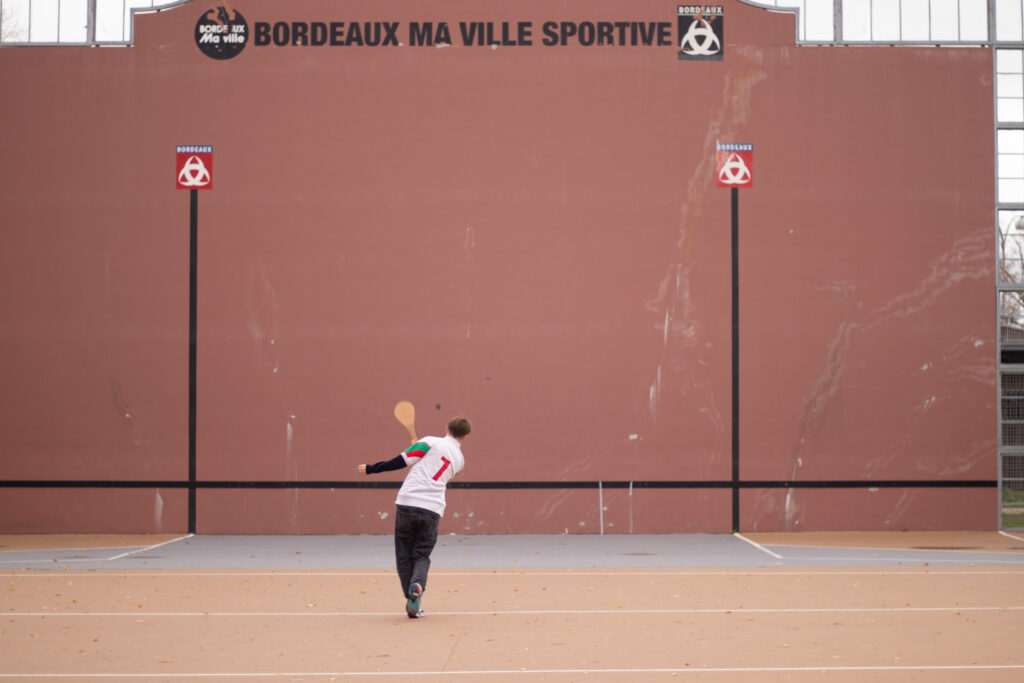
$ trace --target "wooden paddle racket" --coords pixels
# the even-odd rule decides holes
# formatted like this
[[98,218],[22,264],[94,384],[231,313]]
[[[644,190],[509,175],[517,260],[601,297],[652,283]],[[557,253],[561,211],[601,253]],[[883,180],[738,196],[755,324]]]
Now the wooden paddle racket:
[[414,443],[418,440],[415,430],[415,409],[413,404],[408,401],[399,401],[394,408],[394,414],[397,420],[405,427]]

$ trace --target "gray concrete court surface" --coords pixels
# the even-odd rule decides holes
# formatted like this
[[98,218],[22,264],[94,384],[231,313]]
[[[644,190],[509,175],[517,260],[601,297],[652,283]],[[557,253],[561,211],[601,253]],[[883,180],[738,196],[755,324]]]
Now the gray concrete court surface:
[[[432,559],[434,569],[635,569],[900,567],[1015,567],[1024,566],[1024,552],[993,552],[969,550],[865,548],[761,545],[739,534],[670,534],[664,535],[453,535],[440,537]],[[233,570],[394,569],[393,538],[387,535],[247,536],[184,536],[157,544],[132,547],[0,551],[0,571],[29,570],[94,570],[119,571],[172,570]]]

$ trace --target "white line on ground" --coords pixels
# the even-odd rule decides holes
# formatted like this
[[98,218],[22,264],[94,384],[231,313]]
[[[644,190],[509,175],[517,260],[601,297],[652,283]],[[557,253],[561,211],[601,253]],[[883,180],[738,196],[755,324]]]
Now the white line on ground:
[[146,547],[127,552],[108,558],[104,561],[112,561],[124,558],[137,553],[144,552],[193,537],[195,534],[189,534],[172,539]]
[[[34,559],[0,560],[0,565],[5,564],[21,565],[44,564],[93,563],[102,563],[121,559],[139,553],[147,551],[192,537],[194,533],[183,536],[145,547],[138,547],[123,553],[110,557],[72,558],[53,557],[51,552],[50,558]],[[84,548],[82,549],[60,549],[53,552],[59,553],[78,552],[94,552],[103,548]],[[32,551],[3,551],[7,552],[31,552],[41,554],[47,553],[47,550],[34,550]]]
[[[1003,567],[1024,566],[1024,562],[1020,557],[1004,560],[988,559],[955,559],[947,557],[936,558],[912,557],[867,557],[863,558],[851,557],[806,556],[794,557],[790,556],[788,562],[825,562],[864,563],[895,562],[899,566],[929,566],[937,569],[945,565],[960,565],[973,567],[986,566]],[[96,558],[67,558],[0,560],[0,565],[17,565],[25,568],[31,565],[58,565],[76,563],[92,563],[99,564],[109,562],[111,558],[94,557]],[[152,573],[161,571],[185,574],[173,568],[154,568],[147,570],[138,570],[144,573]],[[531,570],[512,570],[502,572],[485,572],[488,574],[506,575],[526,573]],[[761,569],[771,570],[776,568],[766,566],[740,570],[733,573],[747,573]],[[597,573],[575,568],[561,572],[585,573]],[[718,574],[723,572],[694,572],[679,572],[681,573],[713,573]],[[114,572],[125,572],[123,568],[108,570]],[[309,572],[294,572],[290,575],[304,574],[312,574]],[[127,554],[142,552],[147,549],[139,549]],[[319,575],[334,575],[321,571]],[[289,575],[278,571],[277,575]],[[249,575],[260,575],[257,571]],[[487,570],[481,570],[481,575]],[[659,572],[648,572],[654,574]]]
[[72,559],[57,558],[30,560],[32,559],[12,560],[0,560],[0,564],[15,565],[48,564],[85,563],[102,563],[105,559],[98,556],[94,558],[70,558]]
[[785,559],[783,556],[769,550],[762,545],[748,538],[737,532],[733,534],[733,536],[751,545],[761,551],[777,559]]
[[112,679],[183,678],[269,678],[302,677],[317,678],[334,677],[457,676],[564,675],[682,673],[686,674],[725,673],[741,674],[746,673],[854,672],[967,671],[1008,670],[1024,669],[1024,664],[971,664],[967,665],[919,665],[784,667],[697,667],[675,668],[601,668],[579,669],[524,669],[409,671],[313,672],[177,673],[57,673],[0,673],[0,678],[105,678]]
[[1017,536],[1006,532],[1000,529],[999,534],[1012,539],[1024,542],[1024,537]]
[[[606,609],[520,610],[450,611],[430,611],[429,616],[566,615],[631,614],[783,614],[879,613],[991,612],[1014,611],[1024,611],[1024,606],[938,606],[934,607],[816,608],[727,608],[637,609]],[[397,612],[345,612],[339,611],[305,612],[284,611],[280,612],[255,611],[249,612],[198,612],[192,611],[170,612],[63,612],[55,610],[50,611],[0,612],[1,617],[148,617],[154,618],[171,617],[256,617],[260,618],[281,617],[349,617],[394,616]]]
[[122,545],[116,546],[112,545],[110,546],[73,547],[45,548],[8,548],[0,551],[0,556],[16,553],[57,553],[80,552],[95,552],[99,550],[111,550],[127,548],[137,548],[137,545]]
[[[993,548],[988,549],[936,548],[892,547],[870,546],[837,546],[802,544],[798,545],[790,545],[779,543],[771,545],[775,547],[798,551],[838,551],[882,553],[891,552],[913,552],[923,554],[938,553],[943,555],[970,554],[992,555],[997,554],[1013,556],[1021,554],[1016,550]],[[804,559],[792,557],[788,559]],[[998,532],[1004,535],[1008,535],[1003,532]]]
[[954,559],[947,556],[935,557],[889,557],[885,556],[867,557],[859,557],[801,556],[797,557],[791,556],[787,559],[792,562],[828,562],[863,563],[894,562],[914,566],[922,565],[937,566],[942,564],[951,565],[980,566],[1022,566],[1022,557],[1003,560],[986,558],[982,559],[974,558]]
[[[489,570],[467,571],[432,569],[431,576],[470,577],[544,576],[577,578],[591,576],[762,576],[766,577],[809,576],[921,576],[1024,575],[1024,565],[1017,570],[1011,570],[1000,567],[989,570],[962,570],[958,567],[931,566],[925,569],[896,567],[894,571],[877,570],[859,570],[815,571],[772,568],[757,568],[730,570],[624,571],[595,571],[577,568],[558,571],[544,570],[521,570],[499,571]],[[234,570],[195,572],[166,569],[112,570],[108,569],[84,572],[27,570],[33,573],[17,571],[0,572],[0,576],[12,578],[57,578],[70,576],[102,578],[106,579],[115,576],[122,578],[222,577],[369,577],[394,576],[394,570],[364,571],[360,570],[316,571],[240,571]]]

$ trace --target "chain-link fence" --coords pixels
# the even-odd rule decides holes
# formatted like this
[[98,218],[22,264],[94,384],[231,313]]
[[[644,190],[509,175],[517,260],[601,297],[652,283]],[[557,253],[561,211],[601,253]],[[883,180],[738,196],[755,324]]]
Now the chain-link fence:
[[1004,529],[1024,529],[1024,454],[1002,454],[1001,459],[1000,498],[1000,526]]
[[1015,529],[1024,528],[1024,372],[1004,372],[1000,376],[1000,499],[1000,527],[1006,529]]

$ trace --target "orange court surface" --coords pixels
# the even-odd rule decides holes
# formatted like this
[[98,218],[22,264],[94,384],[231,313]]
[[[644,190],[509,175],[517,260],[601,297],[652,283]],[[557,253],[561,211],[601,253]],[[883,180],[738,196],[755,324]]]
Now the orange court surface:
[[1019,681],[1024,674],[1024,536],[994,532],[877,532],[725,535],[441,537],[424,599],[425,619],[408,620],[389,553],[390,536],[218,537],[192,536],[0,536],[0,568],[3,584],[0,679],[34,681],[109,680],[182,681],[262,680],[475,681]]

